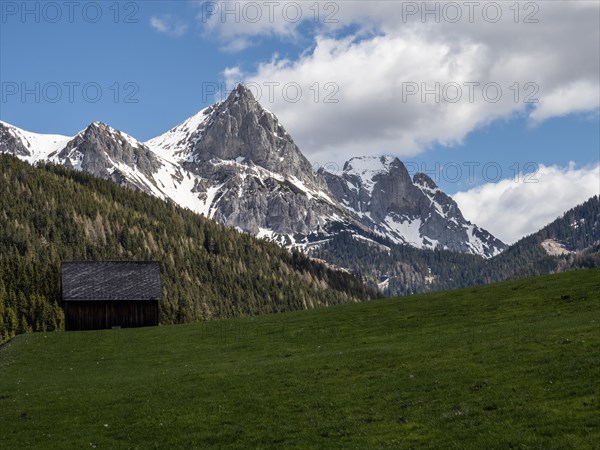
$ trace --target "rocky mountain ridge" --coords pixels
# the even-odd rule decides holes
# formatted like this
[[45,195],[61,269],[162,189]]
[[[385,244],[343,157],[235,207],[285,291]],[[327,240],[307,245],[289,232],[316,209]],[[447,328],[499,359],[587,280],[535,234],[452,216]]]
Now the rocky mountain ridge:
[[488,232],[465,220],[455,202],[438,188],[425,174],[416,174],[412,179],[401,160],[390,156],[351,158],[339,175],[321,170],[315,173],[311,165],[274,114],[263,108],[246,88],[240,84],[226,99],[206,108],[165,133],[144,143],[103,123],[95,122],[73,137],[31,133],[0,121],[0,152],[12,154],[29,162],[50,161],[134,188],[175,203],[232,227],[292,247],[299,247],[309,251],[342,231],[352,231],[358,238],[374,240],[380,245],[404,244],[426,249],[446,249],[488,257],[499,254],[506,246]]

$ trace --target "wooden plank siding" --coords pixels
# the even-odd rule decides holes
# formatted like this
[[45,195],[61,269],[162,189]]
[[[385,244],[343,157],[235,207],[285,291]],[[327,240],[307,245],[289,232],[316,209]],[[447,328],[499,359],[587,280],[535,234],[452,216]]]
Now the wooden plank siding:
[[159,303],[163,296],[160,263],[153,261],[63,261],[61,269],[62,302],[65,315],[65,329],[69,331],[104,329],[115,327],[131,327],[154,326],[159,325]]
[[111,328],[117,326],[124,327],[132,327],[155,326],[159,324],[159,308],[158,301],[150,301],[146,300],[140,301],[72,301],[64,302],[65,322],[65,330],[69,331],[74,330],[91,330]]

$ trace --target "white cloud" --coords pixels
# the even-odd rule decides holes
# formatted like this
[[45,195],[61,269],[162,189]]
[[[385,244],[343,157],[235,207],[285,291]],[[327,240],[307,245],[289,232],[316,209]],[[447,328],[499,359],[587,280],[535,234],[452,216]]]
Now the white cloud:
[[[515,106],[510,96],[504,95],[497,104],[482,100],[483,92],[477,87],[474,94],[479,101],[469,101],[468,86],[463,84],[483,79],[485,67],[478,62],[485,58],[485,48],[475,43],[466,42],[452,47],[444,43],[424,40],[415,35],[400,36],[379,36],[357,42],[351,38],[341,39],[318,37],[314,51],[296,61],[276,60],[260,65],[256,73],[246,77],[246,81],[263,85],[267,82],[281,83],[275,90],[275,101],[271,104],[265,90],[260,101],[275,112],[298,142],[303,151],[315,162],[342,161],[354,155],[391,153],[403,157],[414,155],[436,141],[448,145],[460,143],[470,130],[487,123],[494,118],[507,116],[518,110],[524,109],[523,105]],[[448,83],[457,83],[462,92],[461,101],[450,103],[456,93]],[[426,88],[440,91],[439,102],[434,95],[421,96]],[[297,102],[294,87],[297,83],[302,88]],[[411,87],[421,92],[414,95],[408,95]],[[504,83],[505,90],[511,83]]]
[[222,51],[230,53],[236,53],[246,49],[252,45],[251,41],[249,39],[240,37],[235,39],[220,47]]
[[[595,195],[600,195],[600,166],[577,168],[572,162],[567,168],[540,165],[538,173],[532,178],[519,177],[519,181],[505,179],[499,182],[486,184],[464,192],[459,192],[452,196],[467,219],[486,229],[494,235],[507,243],[513,243],[526,235],[537,231],[554,220],[568,210]],[[527,179],[529,181],[538,180],[538,182],[523,182]]]
[[170,15],[164,15],[160,17],[156,16],[152,16],[150,19],[150,24],[153,29],[161,33],[171,36],[175,37],[179,37],[185,34],[187,30],[188,26],[183,22],[177,19]]
[[600,86],[597,79],[595,82],[589,80],[579,80],[565,86],[559,86],[552,92],[540,99],[539,106],[530,114],[530,118],[534,124],[539,123],[551,117],[557,117],[577,112],[587,112],[595,110],[598,107],[600,95]]
[[[491,10],[487,10],[487,20],[483,15],[484,2],[475,10],[473,24],[463,2],[462,19],[457,23],[450,23],[440,8],[441,22],[437,24],[430,15],[424,24],[420,14],[409,15],[405,5],[416,4],[421,10],[423,2],[374,2],[335,2],[339,9],[333,17],[337,22],[323,23],[328,12],[321,9],[318,23],[314,23],[314,11],[309,9],[313,2],[303,2],[302,22],[292,23],[283,17],[281,5],[270,22],[265,11],[258,22],[243,21],[243,9],[239,13],[240,22],[216,14],[208,17],[204,26],[233,50],[246,48],[252,37],[276,36],[285,39],[297,39],[303,23],[315,34],[312,44],[298,59],[290,60],[276,56],[253,68],[243,67],[245,78],[241,81],[259,83],[280,82],[273,102],[268,101],[267,88],[261,102],[278,116],[304,152],[314,162],[342,161],[358,154],[394,154],[401,157],[413,156],[436,143],[450,146],[460,143],[471,132],[496,120],[522,116],[534,123],[565,114],[597,111],[599,105],[598,88],[600,43],[599,3],[595,2],[528,2],[540,8],[537,12],[520,3],[519,23],[514,22],[512,2],[495,2],[502,5],[502,21],[490,23]],[[503,94],[497,102],[485,99],[480,88],[476,88],[473,102],[469,100],[467,82],[498,83]],[[417,95],[402,97],[411,86],[433,88],[440,82],[441,98],[439,102],[430,94],[424,101]],[[298,83],[303,90],[299,101],[287,100],[281,90],[288,83]],[[455,92],[453,82],[462,88],[461,101],[451,103]],[[539,99],[539,103],[526,104],[522,101],[528,93]],[[522,23],[531,13],[538,23]],[[324,103],[327,94],[339,103]],[[518,101],[515,101],[515,83],[518,83]],[[493,96],[493,89],[486,92]]]
[[244,74],[238,66],[228,67],[223,70],[222,74],[225,80],[226,85],[231,87],[232,90],[238,82],[244,77]]
[[196,19],[207,36],[214,36],[226,44],[221,48],[227,51],[241,51],[250,45],[249,37],[259,37],[274,36],[292,40],[298,38],[297,28],[310,17],[310,4],[306,2],[285,1],[273,2],[247,2],[236,0],[223,0],[219,2],[211,1],[196,2],[198,9]]

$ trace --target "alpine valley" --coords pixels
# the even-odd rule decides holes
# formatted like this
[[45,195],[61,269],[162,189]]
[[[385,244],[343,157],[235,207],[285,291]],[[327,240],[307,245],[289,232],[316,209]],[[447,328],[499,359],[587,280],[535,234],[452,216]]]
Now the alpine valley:
[[[262,107],[245,87],[238,85],[225,100],[208,107],[161,135],[144,143],[101,122],[94,122],[74,137],[36,134],[0,121],[0,153],[8,153],[30,163],[51,162],[132,188],[178,205],[240,231],[275,242],[289,248],[298,248],[315,258],[358,274],[388,295],[434,290],[484,282],[504,277],[490,274],[481,269],[492,265],[508,247],[490,233],[465,219],[454,200],[439,189],[431,178],[420,172],[411,177],[402,162],[394,157],[355,157],[346,162],[341,173],[331,173],[321,169],[317,173],[274,114]],[[565,259],[572,252],[555,250],[562,245],[559,240],[554,247],[541,247],[542,254],[555,259],[538,271],[548,272],[559,268],[558,259]],[[598,240],[597,214],[596,225],[590,229],[588,247]]]

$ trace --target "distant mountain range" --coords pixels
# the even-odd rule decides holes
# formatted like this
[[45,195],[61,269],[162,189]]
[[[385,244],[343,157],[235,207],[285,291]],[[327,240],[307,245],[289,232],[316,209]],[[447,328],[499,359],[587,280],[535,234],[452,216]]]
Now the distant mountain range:
[[582,204],[570,210],[539,231],[523,238],[498,255],[488,259],[474,255],[444,250],[428,250],[398,245],[375,245],[365,240],[358,242],[348,233],[339,234],[315,251],[313,255],[338,266],[349,267],[380,288],[386,295],[394,295],[443,290],[544,274],[555,273],[577,268],[600,267],[600,197],[594,196]]
[[240,84],[226,99],[203,110],[167,132],[146,142],[142,142],[103,123],[95,122],[73,137],[35,134],[0,121],[0,152],[12,154],[28,162],[50,161],[137,189],[162,199],[169,200],[221,223],[289,247],[300,247],[309,252],[343,232],[349,232],[358,240],[407,245],[422,249],[444,249],[483,256],[488,259],[506,249],[506,245],[483,229],[465,219],[454,201],[437,187],[427,175],[418,172],[412,179],[401,160],[389,156],[351,158],[344,166],[342,173],[335,174],[322,170],[316,172],[274,114],[263,108],[248,90]]
[[600,241],[598,196],[593,198],[543,229],[509,247],[485,230],[466,220],[454,200],[446,194],[425,174],[417,173],[411,178],[404,164],[394,156],[355,157],[346,162],[340,174],[321,169],[316,172],[274,114],[263,108],[246,88],[240,85],[224,100],[206,108],[167,132],[144,143],[103,123],[95,122],[73,137],[37,134],[0,122],[0,153],[8,153],[30,163],[51,162],[119,184],[181,206],[230,227],[290,248],[298,248],[335,268],[346,269],[362,277],[369,285],[388,295],[395,295],[446,289],[599,264],[597,246]]

